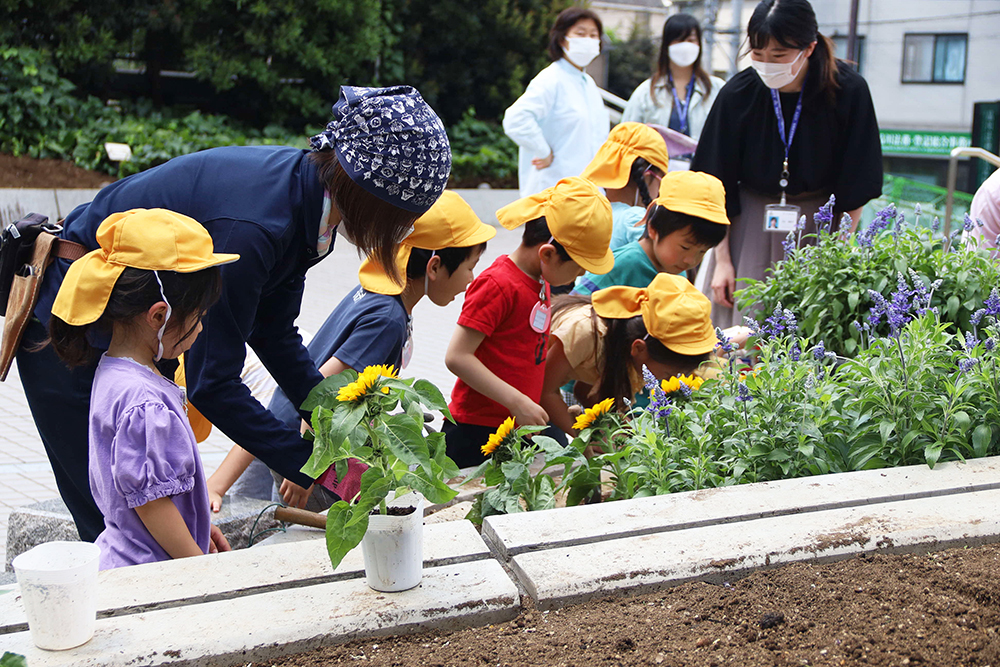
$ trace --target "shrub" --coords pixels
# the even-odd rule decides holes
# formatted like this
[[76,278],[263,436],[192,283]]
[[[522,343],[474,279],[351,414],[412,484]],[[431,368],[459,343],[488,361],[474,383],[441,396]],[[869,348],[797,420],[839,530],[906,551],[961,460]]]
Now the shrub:
[[451,187],[476,187],[485,181],[494,187],[517,187],[517,170],[518,150],[516,144],[506,137],[499,123],[477,119],[474,108],[468,108],[460,122],[447,128],[453,156],[452,161]]

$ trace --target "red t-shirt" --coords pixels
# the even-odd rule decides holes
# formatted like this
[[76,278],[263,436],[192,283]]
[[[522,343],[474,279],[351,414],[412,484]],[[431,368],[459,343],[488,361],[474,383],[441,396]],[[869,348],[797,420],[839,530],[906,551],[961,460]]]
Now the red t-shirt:
[[[540,399],[543,385],[548,332],[537,333],[530,327],[529,318],[534,307],[539,302],[540,282],[526,275],[506,255],[502,255],[489,267],[473,280],[466,293],[458,324],[476,330],[486,336],[475,352],[475,356],[495,375],[523,393],[537,403]],[[492,427],[498,427],[510,414],[507,408],[474,390],[459,378],[453,390],[449,408],[457,422]]]

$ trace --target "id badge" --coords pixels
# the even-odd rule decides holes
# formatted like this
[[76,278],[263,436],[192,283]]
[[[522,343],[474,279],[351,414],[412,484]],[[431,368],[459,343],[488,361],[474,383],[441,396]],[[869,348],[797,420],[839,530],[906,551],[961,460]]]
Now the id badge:
[[764,224],[764,232],[776,232],[787,233],[796,229],[800,214],[800,210],[799,206],[772,204],[765,207]]
[[410,335],[404,344],[401,357],[401,367],[404,369],[408,367],[413,355],[413,342],[412,335]]
[[547,303],[537,302],[532,310],[529,319],[529,324],[532,330],[538,333],[545,333],[548,331],[550,319],[550,308]]

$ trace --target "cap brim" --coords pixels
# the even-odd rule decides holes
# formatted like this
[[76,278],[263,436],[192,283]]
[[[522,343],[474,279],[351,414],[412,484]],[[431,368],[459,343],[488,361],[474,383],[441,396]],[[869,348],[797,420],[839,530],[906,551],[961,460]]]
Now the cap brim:
[[[372,258],[366,258],[362,263],[359,269],[359,281],[363,288],[370,292],[387,295],[397,295],[403,292],[405,284],[398,284],[389,277],[380,263]],[[401,244],[397,248],[395,261],[398,275],[405,276],[412,246]]]
[[200,262],[197,262],[177,267],[174,271],[178,273],[191,273],[213,267],[235,262],[240,258],[240,254],[220,253],[213,253],[210,258]]
[[564,245],[567,252],[574,261],[585,270],[596,275],[602,275],[608,273],[614,266],[614,254],[609,248],[601,258],[591,258],[581,257]]
[[713,330],[710,335],[696,342],[692,342],[676,343],[677,342],[663,343],[667,348],[676,353],[688,355],[699,355],[706,354],[714,350],[718,343],[718,340]]
[[71,325],[80,326],[92,323],[101,317],[116,283],[125,267],[123,265],[107,263],[102,250],[95,250],[74,261],[70,266],[57,294],[51,310],[52,315]]
[[689,215],[706,220],[710,222],[727,226],[731,224],[724,210],[715,209],[699,205],[695,202],[689,201],[680,201],[676,202],[671,202],[667,208],[672,211]]
[[497,232],[496,228],[490,225],[480,222],[468,236],[462,238],[449,247],[467,247],[481,244],[490,240],[496,236]]

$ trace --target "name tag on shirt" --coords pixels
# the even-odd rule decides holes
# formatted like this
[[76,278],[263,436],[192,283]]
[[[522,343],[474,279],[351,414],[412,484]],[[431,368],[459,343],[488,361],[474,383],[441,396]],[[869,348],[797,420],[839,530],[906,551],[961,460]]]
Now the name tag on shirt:
[[795,230],[800,216],[800,208],[797,206],[772,204],[765,207],[764,224],[764,232],[780,232],[787,233]]

